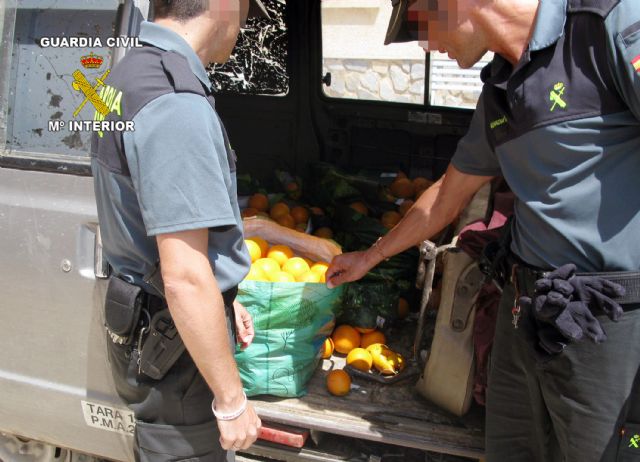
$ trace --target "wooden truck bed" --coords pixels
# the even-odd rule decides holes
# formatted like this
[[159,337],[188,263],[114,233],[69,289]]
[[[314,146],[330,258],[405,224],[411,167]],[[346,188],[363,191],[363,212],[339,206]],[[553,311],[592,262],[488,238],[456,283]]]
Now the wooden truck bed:
[[[353,378],[354,387],[346,397],[336,397],[329,394],[325,386],[325,378],[329,370],[344,367],[345,358],[334,355],[331,359],[323,360],[308,385],[308,394],[300,398],[280,398],[268,396],[260,396],[250,399],[263,420],[318,430],[324,432],[435,452],[480,459],[483,454],[483,410],[477,406],[472,406],[471,411],[462,418],[458,418],[438,408],[419,395],[415,390],[416,376],[395,384],[382,384],[357,377]],[[411,323],[405,323],[403,338],[409,338],[413,335]]]

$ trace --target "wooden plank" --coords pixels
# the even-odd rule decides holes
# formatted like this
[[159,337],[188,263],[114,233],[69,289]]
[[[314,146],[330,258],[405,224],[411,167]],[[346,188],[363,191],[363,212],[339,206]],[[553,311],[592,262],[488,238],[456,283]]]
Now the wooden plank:
[[355,378],[354,384],[358,387],[353,389],[348,396],[339,398],[329,395],[325,388],[325,377],[329,370],[343,367],[345,358],[333,357],[332,360],[325,360],[308,385],[308,394],[301,398],[255,397],[251,400],[260,417],[266,420],[318,430],[330,433],[401,446],[479,459],[483,454],[483,430],[477,422],[469,425],[432,405],[418,395],[412,382],[385,385]]

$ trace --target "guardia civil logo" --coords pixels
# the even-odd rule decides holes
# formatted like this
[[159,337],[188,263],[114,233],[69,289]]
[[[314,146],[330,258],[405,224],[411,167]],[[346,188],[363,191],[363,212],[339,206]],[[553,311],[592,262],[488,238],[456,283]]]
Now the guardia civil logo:
[[[81,103],[75,108],[72,120],[64,120],[58,119],[49,121],[48,130],[52,132],[57,132],[65,128],[71,132],[96,132],[102,137],[105,131],[131,131],[135,129],[133,121],[124,121],[119,118],[122,114],[122,91],[108,85],[107,80],[111,71],[108,69],[100,71],[105,59],[93,52],[81,56],[78,67],[72,73],[73,80],[71,84],[72,89],[79,94]],[[88,115],[87,107],[94,108],[93,120],[82,120],[82,112],[85,108],[85,115]],[[119,117],[112,120],[105,120],[110,113],[114,113]]]
[[566,101],[566,94],[565,96],[566,87],[563,82],[556,82],[549,92],[550,112],[553,112],[557,109],[566,109],[568,105]]
[[[77,69],[72,73],[74,80],[72,84],[73,89],[82,93],[85,97],[83,101],[73,114],[75,119],[87,102],[91,103],[97,111],[106,116],[109,112],[109,108],[97,93],[98,88],[105,85],[105,82],[111,70],[106,70],[101,77],[97,78],[95,84],[90,83],[81,70]],[[80,61],[83,67],[90,69],[95,69],[100,68],[103,62],[103,57],[95,55],[92,52],[88,55],[82,56]]]

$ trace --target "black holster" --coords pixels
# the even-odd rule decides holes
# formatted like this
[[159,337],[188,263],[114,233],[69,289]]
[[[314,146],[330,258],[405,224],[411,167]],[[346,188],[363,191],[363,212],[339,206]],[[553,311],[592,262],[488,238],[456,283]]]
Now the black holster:
[[104,309],[105,317],[105,325],[108,333],[112,341],[117,344],[126,345],[132,345],[136,333],[145,299],[145,292],[139,287],[115,276],[111,276],[108,283]]
[[127,346],[133,346],[138,363],[140,372],[155,380],[161,380],[184,351],[185,347],[174,324],[164,298],[164,291],[159,264],[156,264],[148,274],[142,279],[163,297],[161,298],[146,292],[141,287],[114,276],[109,279],[105,303],[105,323],[108,334],[114,343]]

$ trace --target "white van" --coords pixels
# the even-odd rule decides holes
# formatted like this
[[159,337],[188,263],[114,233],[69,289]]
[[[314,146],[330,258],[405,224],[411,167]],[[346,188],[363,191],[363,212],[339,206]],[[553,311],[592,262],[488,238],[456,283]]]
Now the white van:
[[[72,84],[80,72],[97,92],[109,68],[125,54],[130,41],[108,39],[135,37],[140,21],[150,14],[147,0],[6,0],[0,2],[0,343],[0,461],[63,461],[101,459],[132,461],[133,415],[116,395],[106,357],[104,328],[101,311],[107,265],[101,254],[96,207],[89,160],[90,136],[94,111],[90,96]],[[463,71],[442,56],[427,56],[414,44],[381,45],[390,9],[388,0],[269,0],[272,22],[249,26],[229,66],[213,70],[217,105],[239,157],[239,170],[266,182],[276,167],[304,176],[311,161],[323,160],[340,167],[382,169],[391,167],[436,180],[444,171],[460,137],[466,130],[480,89],[479,68]],[[331,399],[317,381],[311,381],[308,395],[298,399],[257,398],[253,400],[262,419],[312,430],[312,437],[304,448],[295,450],[259,442],[242,458],[269,457],[279,460],[336,460],[360,454],[366,460],[414,460],[448,460],[433,456],[437,453],[479,459],[483,451],[482,410],[474,407],[465,419],[456,418],[418,396],[412,383],[395,389],[368,383],[348,399]],[[330,435],[339,435],[342,445],[332,444]]]

